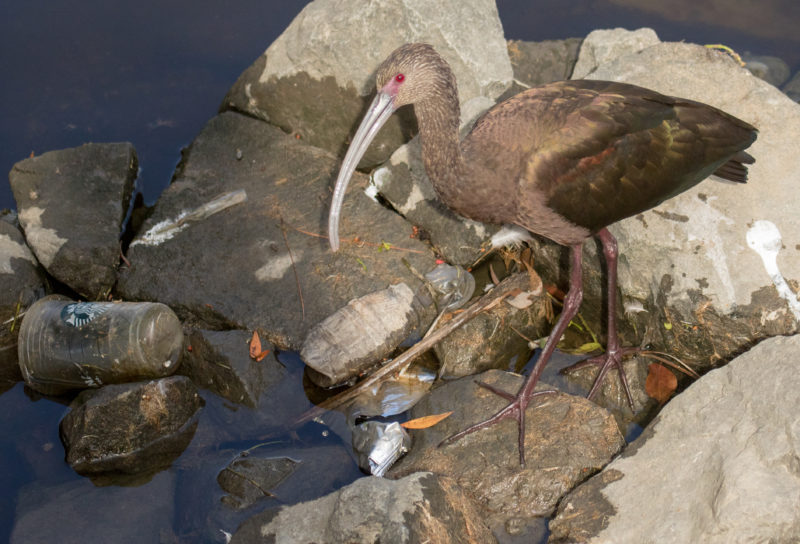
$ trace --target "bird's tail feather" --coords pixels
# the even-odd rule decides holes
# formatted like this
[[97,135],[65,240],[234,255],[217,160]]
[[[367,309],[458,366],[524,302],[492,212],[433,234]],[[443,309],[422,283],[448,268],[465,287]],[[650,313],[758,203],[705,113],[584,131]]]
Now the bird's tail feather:
[[740,183],[747,183],[748,170],[745,164],[752,164],[756,161],[751,155],[743,151],[740,151],[724,164],[717,169],[713,174],[727,180]]

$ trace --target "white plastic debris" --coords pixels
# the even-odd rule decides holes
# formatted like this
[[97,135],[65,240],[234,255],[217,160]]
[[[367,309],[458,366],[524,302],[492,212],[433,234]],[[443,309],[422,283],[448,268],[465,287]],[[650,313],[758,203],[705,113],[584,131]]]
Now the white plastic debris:
[[472,275],[461,267],[442,263],[426,274],[425,277],[430,283],[433,288],[442,295],[438,305],[445,310],[451,311],[459,308],[465,304],[471,297],[475,289],[475,281]]
[[796,320],[800,321],[800,302],[780,272],[777,262],[777,257],[782,246],[782,240],[780,232],[774,223],[764,220],[758,220],[748,231],[746,237],[748,246],[760,255],[764,264],[767,273],[778,291],[779,296],[785,299]]
[[401,425],[396,422],[388,423],[376,421],[369,421],[355,426],[352,439],[354,449],[358,457],[359,466],[363,469],[378,477],[383,477],[387,470],[409,449],[411,438]]
[[170,239],[186,228],[193,222],[199,222],[231,206],[247,201],[247,195],[244,189],[223,194],[193,210],[181,212],[175,219],[166,219],[156,224],[143,234],[131,242],[130,246],[140,245],[159,245],[165,241]]

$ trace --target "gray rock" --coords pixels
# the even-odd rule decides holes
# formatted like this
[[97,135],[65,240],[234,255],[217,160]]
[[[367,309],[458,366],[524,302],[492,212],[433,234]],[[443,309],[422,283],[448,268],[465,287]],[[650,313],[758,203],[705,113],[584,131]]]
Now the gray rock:
[[22,379],[17,362],[17,339],[21,323],[19,319],[15,321],[14,317],[23,312],[39,298],[44,295],[43,272],[31,251],[26,244],[22,234],[17,228],[8,222],[0,220],[0,390]]
[[532,349],[525,337],[535,340],[548,335],[551,325],[547,320],[547,310],[548,300],[539,277],[526,274],[518,274],[514,281],[522,292],[517,296],[477,316],[449,335],[436,345],[434,349],[443,369],[442,376],[449,377],[461,377],[478,373],[491,369],[506,369],[524,365]]
[[[586,77],[600,66],[628,54],[635,54],[644,49],[660,42],[654,30],[647,28],[642,28],[634,31],[630,31],[622,28],[592,31],[583,41],[580,47],[580,53],[572,72],[571,79],[581,79]],[[597,76],[590,79],[603,79]]]
[[148,484],[137,486],[106,486],[101,491],[87,478],[54,485],[37,482],[22,488],[16,507],[16,518],[10,537],[11,544],[45,544],[55,542],[67,544],[77,544],[87,542],[111,542],[123,544],[172,541],[172,530],[176,500],[175,493],[175,473],[166,471],[156,475]]
[[104,297],[115,283],[120,252],[119,237],[138,170],[135,150],[130,143],[108,143],[104,144],[86,144],[80,147],[50,152],[16,163],[8,175],[19,212],[19,220],[28,243],[39,261],[50,274],[91,301]]
[[[800,184],[800,160],[792,143],[800,138],[800,107],[768,83],[754,77],[725,53],[687,43],[660,43],[633,54],[625,54],[598,67],[589,77],[596,79],[611,79],[641,85],[666,94],[706,102],[755,125],[760,131],[758,139],[748,151],[756,158],[746,185],[709,180],[649,211],[611,226],[620,246],[619,277],[623,307],[630,310],[644,341],[704,368],[731,357],[759,339],[796,332],[800,321],[800,307],[795,294],[800,266],[800,219],[795,206],[796,187]],[[584,300],[596,297],[588,292]]]
[[512,65],[515,83],[520,84],[525,87],[532,87],[551,82],[569,79],[573,71],[583,39],[579,38],[571,38],[562,40],[548,40],[536,42],[531,42],[519,40],[509,40],[508,45],[508,50]]
[[[405,42],[426,42],[435,46],[453,66],[458,77],[461,100],[465,102],[477,96],[498,97],[512,81],[512,70],[505,51],[505,42],[495,3],[489,0],[448,1],[433,3],[417,0],[395,0],[365,5],[357,0],[316,0],[308,5],[254,64],[244,72],[223,101],[222,109],[232,108],[269,121],[289,132],[293,132],[309,143],[338,155],[343,152],[348,135],[353,133],[375,90],[374,71],[391,51]],[[409,138],[414,125],[410,118],[394,116],[383,129],[362,164],[373,165],[383,162],[398,145]]]
[[[286,374],[284,367],[275,359],[274,349],[270,351],[262,360],[258,361],[250,357],[248,344],[253,334],[243,330],[223,331],[193,330],[186,339],[192,350],[185,353],[178,373],[188,376],[195,384],[233,402],[255,408],[263,394],[282,380]],[[269,350],[269,346],[263,346],[263,350]]]
[[800,420],[796,417],[800,403],[800,376],[796,371],[800,349],[800,336],[767,339],[723,368],[708,373],[669,403],[640,438],[601,472],[562,500],[556,517],[550,524],[552,542],[706,542],[710,543],[763,542],[791,542],[796,540],[800,526],[800,473],[797,460],[800,456]]
[[193,383],[185,376],[174,376],[146,382],[106,386],[96,390],[85,390],[70,405],[70,411],[61,421],[61,435],[67,451],[67,461],[76,472],[86,475],[113,472],[134,474],[158,469],[169,465],[186,447],[192,438],[197,422],[194,416],[200,407],[201,400]]
[[755,55],[746,51],[741,57],[745,63],[745,67],[756,76],[777,87],[779,87],[787,81],[791,74],[790,68],[784,60],[773,56],[759,55]]
[[43,278],[43,272],[38,262],[27,245],[21,232],[13,225],[4,221],[0,221],[0,320],[4,321],[13,316],[19,303],[22,311],[36,300],[41,297],[44,291]]
[[[159,300],[170,305],[183,318],[209,329],[263,330],[262,339],[285,349],[299,349],[309,329],[352,299],[402,281],[415,290],[421,285],[404,262],[424,274],[436,265],[432,252],[422,243],[408,238],[412,228],[400,217],[367,197],[363,191],[367,180],[359,174],[353,179],[343,210],[343,248],[336,254],[331,253],[325,236],[331,181],[339,162],[329,153],[305,144],[260,121],[230,111],[213,118],[192,144],[178,177],[161,196],[150,218],[127,252],[133,267],[121,270],[118,292],[127,299]],[[244,189],[247,200],[201,220],[183,224],[170,240],[147,236],[158,226],[225,193]],[[361,241],[350,242],[357,232]]]
[[450,478],[428,473],[418,473],[396,481],[373,477],[362,478],[334,493],[313,501],[257,514],[242,524],[234,535],[231,544],[245,544],[269,541],[278,544],[301,542],[379,542],[387,544],[397,544],[415,542],[446,543],[495,542],[493,536],[483,524],[477,506]]
[[341,383],[356,376],[394,350],[418,326],[428,324],[433,320],[432,306],[428,312],[405,283],[400,283],[353,300],[311,329],[304,342],[300,355],[304,362],[315,371],[308,376],[319,385],[325,387]]
[[[498,535],[533,517],[550,515],[563,495],[607,463],[625,443],[613,418],[606,410],[583,398],[560,393],[541,397],[530,406],[526,412],[525,441],[526,467],[520,467],[519,462],[516,422],[511,420],[476,432],[443,447],[437,447],[442,440],[474,423],[484,420],[505,406],[508,401],[475,384],[472,377],[451,382],[435,390],[412,409],[412,418],[454,410],[454,414],[431,428],[412,432],[413,449],[391,469],[390,476],[402,476],[422,469],[451,477],[477,500],[483,510],[481,516]],[[492,369],[474,378],[510,392],[516,392],[523,382],[520,376]],[[546,389],[541,383],[538,389]]]

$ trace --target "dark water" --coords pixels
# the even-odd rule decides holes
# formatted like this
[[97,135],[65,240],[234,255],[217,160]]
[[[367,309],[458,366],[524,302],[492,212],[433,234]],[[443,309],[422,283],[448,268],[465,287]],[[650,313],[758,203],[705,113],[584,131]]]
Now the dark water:
[[[86,142],[131,141],[139,153],[141,172],[139,181],[147,202],[153,202],[168,183],[182,147],[187,145],[213,115],[234,79],[276,38],[307,2],[244,0],[222,4],[206,0],[163,2],[149,0],[125,5],[94,0],[75,3],[8,0],[0,3],[0,172],[8,172],[17,160],[50,150],[76,146]],[[736,50],[781,56],[796,72],[800,66],[800,4],[794,0],[766,0],[756,3],[717,0],[717,11],[710,0],[679,0],[674,2],[586,0],[499,0],[498,6],[507,39],[537,40],[581,37],[598,28],[651,26],[663,40],[726,44]],[[15,206],[6,180],[0,181],[0,208]]]
[[[248,0],[223,4],[206,0],[163,2],[148,1],[126,4],[94,0],[77,3],[6,0],[0,5],[0,167],[5,173],[22,157],[89,142],[132,141],[138,151],[141,169],[139,184],[147,202],[153,202],[168,183],[181,150],[213,115],[229,86],[289,23],[306,3]],[[716,11],[711,1],[643,2],[623,1],[499,0],[498,5],[507,38],[533,40],[580,37],[597,28],[651,26],[663,40],[726,44],[738,51],[779,56],[789,63],[794,74],[800,67],[800,2],[771,0],[759,2],[720,2]],[[0,396],[0,541],[8,540],[18,507],[46,500],[65,489],[83,488],[83,480],[66,465],[57,426],[67,407],[52,400],[32,397],[19,384]],[[213,478],[232,453],[214,445],[200,423],[199,438],[173,468],[136,489],[166,503],[175,532],[186,541],[197,541],[197,535],[213,532],[213,520],[201,526],[193,516],[206,514],[188,497],[209,494],[211,502],[220,499]],[[100,488],[87,484],[81,499],[99,520],[117,499],[118,487]],[[231,425],[238,425],[234,408],[207,395],[206,421],[230,418]],[[81,527],[64,523],[61,541],[82,541]],[[231,452],[258,444],[257,437],[240,436],[229,446]],[[0,182],[0,208],[14,206],[6,180]],[[343,467],[337,485],[343,484],[359,475],[352,464]],[[305,443],[327,439],[306,428]],[[165,485],[180,497],[173,506],[171,495],[157,496]],[[293,373],[298,396],[302,394],[297,371]],[[112,541],[137,541],[130,533]]]

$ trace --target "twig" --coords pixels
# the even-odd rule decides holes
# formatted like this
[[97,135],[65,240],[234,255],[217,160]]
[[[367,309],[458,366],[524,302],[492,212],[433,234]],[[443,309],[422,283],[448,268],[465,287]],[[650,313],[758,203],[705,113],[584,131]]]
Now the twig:
[[[380,243],[368,242],[355,239],[347,240],[342,238],[342,242],[364,245],[371,247],[383,248],[389,250],[395,250],[421,254],[426,254],[427,252],[423,250],[418,250],[396,246],[392,244],[385,242]],[[288,227],[302,234],[313,237],[325,239],[330,238],[326,235],[316,233],[298,228],[288,224]]]
[[281,230],[282,234],[290,259],[295,277],[298,294],[300,301],[302,313],[302,319],[305,320],[305,312],[304,301],[301,287],[297,270],[293,256],[292,251],[289,245],[284,223],[282,216],[279,215]]
[[[699,374],[678,358],[673,355],[666,353],[647,350],[643,350],[636,354],[637,356],[648,357],[657,360],[665,365],[685,374],[695,379],[699,379]],[[668,358],[674,359],[677,363],[677,364],[667,359]]]
[[506,297],[515,295],[519,293],[519,288],[508,288],[508,284],[514,285],[515,275],[507,279],[491,291],[480,298],[470,306],[454,316],[450,321],[423,339],[361,382],[347,390],[330,398],[305,412],[292,423],[294,427],[321,415],[325,412],[344,405],[351,401],[385,377],[401,369],[465,323],[479,314],[496,306]]

